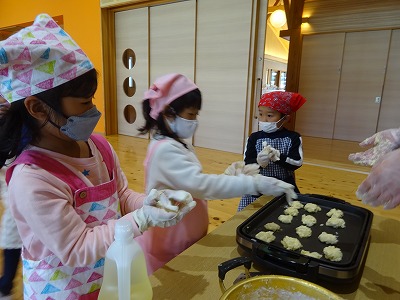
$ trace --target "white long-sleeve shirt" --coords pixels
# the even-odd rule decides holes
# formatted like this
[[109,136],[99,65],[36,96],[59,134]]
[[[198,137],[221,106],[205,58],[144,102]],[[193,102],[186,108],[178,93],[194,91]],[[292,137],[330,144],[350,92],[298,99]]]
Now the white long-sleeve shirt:
[[146,192],[150,191],[152,188],[161,189],[180,189],[190,192],[194,198],[209,200],[216,199],[223,199],[239,197],[245,194],[257,194],[254,178],[250,176],[241,175],[237,176],[220,175],[203,173],[201,163],[197,158],[192,147],[188,149],[178,142],[170,138],[166,138],[162,141],[156,140],[151,140],[149,147],[149,152],[156,143],[159,143],[151,158],[147,171]]
[[146,160],[146,192],[154,188],[163,189],[184,190],[192,194],[197,202],[197,206],[176,225],[168,228],[160,228],[154,227],[143,233],[142,247],[146,256],[148,271],[152,273],[194,243],[207,234],[208,222],[207,200],[233,198],[248,193],[257,194],[254,177],[244,175],[234,176],[210,174],[203,173],[201,164],[197,158],[192,147],[186,148],[180,143],[170,138],[164,138],[160,140],[152,140],[149,145]]

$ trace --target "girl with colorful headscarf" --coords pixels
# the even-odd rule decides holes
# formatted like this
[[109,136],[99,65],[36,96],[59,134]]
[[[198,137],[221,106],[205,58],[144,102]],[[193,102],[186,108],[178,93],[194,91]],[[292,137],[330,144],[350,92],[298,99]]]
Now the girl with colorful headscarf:
[[115,152],[104,137],[92,133],[101,115],[92,101],[97,88],[97,73],[87,56],[71,37],[47,14],[40,14],[32,25],[0,42],[0,95],[10,103],[0,118],[0,168],[9,160],[15,160],[7,169],[6,175],[10,208],[23,243],[22,254],[25,299],[97,299],[102,282],[104,259],[107,250],[114,239],[114,229],[117,219],[123,218],[131,223],[138,243],[147,239],[141,234],[151,226],[165,227],[175,225],[196,205],[190,194],[185,192],[151,190],[147,195],[136,192],[128,188],[128,183]]

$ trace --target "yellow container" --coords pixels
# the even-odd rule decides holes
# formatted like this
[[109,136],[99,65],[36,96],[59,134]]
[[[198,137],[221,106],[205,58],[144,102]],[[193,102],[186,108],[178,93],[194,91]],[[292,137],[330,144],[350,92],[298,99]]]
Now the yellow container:
[[236,300],[240,299],[245,300],[261,299],[280,300],[297,299],[306,300],[310,299],[321,300],[344,300],[334,293],[316,284],[300,279],[294,277],[275,275],[263,275],[261,276],[257,276],[245,279],[234,285],[224,292],[220,299],[221,300]]

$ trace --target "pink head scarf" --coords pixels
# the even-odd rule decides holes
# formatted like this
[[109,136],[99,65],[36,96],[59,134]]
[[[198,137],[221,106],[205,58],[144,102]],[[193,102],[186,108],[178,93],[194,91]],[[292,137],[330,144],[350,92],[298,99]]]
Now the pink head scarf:
[[258,106],[265,106],[277,111],[281,113],[286,115],[296,111],[307,101],[304,97],[297,93],[281,91],[274,91],[263,94],[259,102]]
[[0,42],[0,94],[10,103],[53,88],[69,81],[87,72],[94,67],[86,55],[73,39],[47,14],[39,14],[32,25],[23,29],[6,39]]
[[152,119],[156,120],[161,112],[165,109],[165,107],[178,98],[183,95],[198,88],[192,81],[182,74],[172,73],[160,77],[156,79],[152,86],[144,94],[144,99],[149,99],[150,107],[151,107],[150,116]]

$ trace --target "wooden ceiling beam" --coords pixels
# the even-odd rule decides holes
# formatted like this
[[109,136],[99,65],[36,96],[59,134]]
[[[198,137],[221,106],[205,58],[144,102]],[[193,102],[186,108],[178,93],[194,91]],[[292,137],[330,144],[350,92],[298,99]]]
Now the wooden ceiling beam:
[[279,5],[279,6],[268,7],[267,12],[267,14],[270,14],[277,10],[285,10],[285,9],[283,5]]
[[[290,5],[289,0],[284,0],[284,10],[286,15],[287,25],[288,23],[288,28],[291,28],[291,24],[290,11]],[[305,0],[301,0],[303,1]]]

